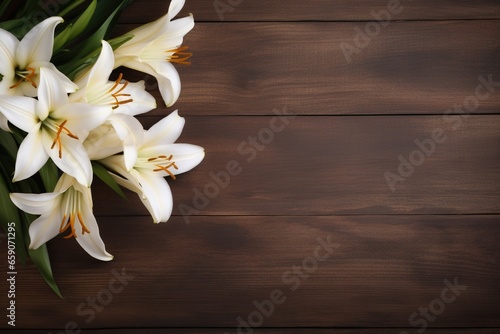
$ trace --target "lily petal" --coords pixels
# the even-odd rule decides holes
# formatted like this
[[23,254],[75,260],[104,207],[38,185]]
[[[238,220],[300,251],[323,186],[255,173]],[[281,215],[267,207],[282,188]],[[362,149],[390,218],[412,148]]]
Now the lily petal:
[[[164,15],[158,19],[154,21],[141,26],[129,32],[129,34],[134,35],[133,39],[127,42],[117,49],[116,51],[120,51],[120,49],[125,49],[129,46],[142,42],[146,40],[150,40],[155,38],[162,34],[164,34],[169,30],[169,26],[172,20],[181,10],[185,4],[185,0],[172,0],[169,6],[168,12]],[[131,49],[126,51],[132,51]]]
[[120,105],[115,111],[115,113],[125,114],[133,116],[145,113],[154,109],[157,107],[156,100],[152,95],[145,90],[145,85],[144,81],[140,81],[135,83],[129,83],[126,88],[122,92],[122,94],[130,94],[130,96],[133,100],[132,102]]
[[13,124],[20,129],[26,132],[30,132],[39,122],[39,120],[35,113],[37,105],[37,100],[28,97],[20,96],[0,96],[0,112]]
[[109,120],[113,126],[116,132],[119,137],[123,142],[123,148],[126,170],[130,170],[134,165],[137,159],[138,154],[137,149],[138,145],[143,141],[144,131],[141,123],[137,119],[132,116],[121,114],[114,114],[109,117]]
[[20,209],[25,212],[36,215],[40,215],[51,211],[56,205],[55,201],[60,194],[59,192],[54,192],[52,193],[35,194],[17,193],[11,193],[10,197],[13,203]]
[[101,52],[96,62],[92,68],[88,75],[86,86],[90,88],[95,86],[99,87],[108,82],[109,78],[114,67],[114,59],[113,50],[109,43],[103,40]]
[[176,16],[180,12],[183,7],[185,3],[185,0],[172,0],[169,6],[168,15],[170,19],[171,19]]
[[135,36],[114,51],[121,54],[131,53],[133,54],[135,53],[132,48],[138,44],[143,42],[147,40],[153,39],[162,33],[166,28],[164,27],[168,26],[170,19],[169,12],[158,19],[154,21],[144,24],[130,31],[128,34]]
[[[130,173],[126,169],[124,160],[122,155],[114,155],[116,156],[111,156],[101,160],[100,162],[105,165],[108,169],[114,172],[123,178],[130,179],[134,179],[130,177]],[[136,180],[134,183],[140,190],[140,186]],[[136,190],[130,189],[134,191]]]
[[30,224],[29,231],[30,239],[31,241],[29,247],[31,249],[36,249],[38,248],[59,234],[60,223],[62,220],[60,209],[58,207],[54,207],[53,210],[47,211],[45,215],[43,214]]
[[31,223],[29,230],[30,238],[31,242],[29,248],[32,249],[36,249],[54,237],[59,233],[59,227],[58,223],[62,220],[59,207],[60,199],[60,193],[54,192],[55,193],[33,194],[28,194],[14,193],[10,195],[11,199],[16,206],[23,211],[33,214],[40,214],[41,216]]
[[180,95],[181,91],[181,83],[179,75],[177,71],[174,66],[170,63],[165,61],[166,62],[150,62],[150,64],[157,74],[156,77],[158,82],[160,93],[167,107],[172,106],[178,99]]
[[4,76],[13,77],[15,69],[17,66],[15,59],[15,50],[17,49],[19,42],[17,38],[11,33],[3,29],[0,29],[0,73]]
[[174,66],[170,63],[165,61],[163,62],[152,62],[146,63],[135,61],[126,61],[123,66],[142,72],[152,75],[157,79],[161,95],[167,107],[172,106],[177,100],[180,95],[181,89],[181,83],[179,75]]
[[81,229],[77,228],[76,231],[76,240],[80,245],[88,254],[97,259],[103,261],[109,261],[113,259],[113,256],[106,251],[104,243],[101,238],[99,233],[99,229],[95,218],[89,205],[83,205],[81,215],[87,228],[89,229],[90,233],[82,234]]
[[143,203],[146,199],[149,204],[148,208],[155,223],[165,222],[170,218],[173,207],[173,200],[170,188],[166,180],[161,177],[155,177],[144,174],[141,174],[132,169],[131,174],[138,180],[142,187],[143,191]]
[[[52,148],[55,138],[55,134],[48,131],[42,131],[42,140],[43,148],[60,170],[73,177],[81,184],[90,188],[92,181],[93,173],[91,163],[87,153],[84,148],[82,143],[77,139],[72,138],[64,134],[59,137],[60,143]],[[58,145],[61,145],[61,157],[59,154]]]
[[[168,27],[168,31],[154,39],[151,43],[144,48],[158,48],[161,50],[166,51],[172,49],[174,49],[182,44],[184,36],[188,33],[195,27],[194,18],[191,14],[189,16],[171,21]],[[147,52],[145,49],[143,52]]]
[[[79,86],[68,78],[68,77],[58,70],[56,66],[50,62],[44,61],[36,61],[30,65],[39,70],[42,67],[51,71],[51,72],[54,77],[53,79],[57,80],[64,89],[65,93],[72,93],[78,90]],[[37,82],[39,75],[36,78],[35,82]],[[25,83],[28,84],[30,83]]]
[[123,145],[122,141],[118,136],[112,125],[110,123],[106,123],[91,131],[89,135],[84,142],[84,146],[91,160],[100,160],[114,155],[123,151]]
[[49,17],[31,29],[20,42],[16,52],[16,59],[17,57],[19,67],[23,69],[30,65],[32,62],[39,61],[50,61],[52,56],[54,40],[54,32],[57,25],[64,20],[60,17]]
[[28,134],[21,144],[19,148],[17,156],[13,181],[14,182],[26,179],[33,175],[41,169],[47,161],[49,157],[45,151],[42,145],[40,128],[42,123],[38,123],[32,131],[28,133]]
[[171,170],[174,175],[182,174],[189,171],[201,163],[205,156],[204,148],[196,145],[188,144],[173,144],[169,146],[168,151],[170,154],[174,155],[175,161],[178,169],[173,169]]
[[47,68],[42,67],[40,70],[40,83],[38,89],[39,110],[44,110],[47,114],[45,117],[39,115],[40,119],[44,120],[47,117],[49,111],[56,110],[69,103],[66,91],[63,85],[59,80],[56,74],[51,70]]
[[[187,172],[197,166],[203,159],[205,155],[204,149],[200,146],[189,144],[176,144],[163,145],[145,148],[140,150],[140,155],[143,157],[163,155],[173,155],[173,159],[178,169],[170,169],[171,173],[175,175]],[[170,175],[165,172],[142,171],[145,174],[156,175],[164,177]]]
[[112,108],[109,106],[97,106],[84,103],[70,103],[52,112],[51,115],[54,119],[67,120],[67,127],[77,135],[84,138],[80,138],[81,140],[85,139],[89,131],[96,128],[105,122],[112,113]]
[[185,124],[185,119],[178,115],[178,111],[176,110],[158,122],[149,129],[144,136],[144,142],[141,146],[145,147],[172,144],[178,139],[182,132],[183,128]]

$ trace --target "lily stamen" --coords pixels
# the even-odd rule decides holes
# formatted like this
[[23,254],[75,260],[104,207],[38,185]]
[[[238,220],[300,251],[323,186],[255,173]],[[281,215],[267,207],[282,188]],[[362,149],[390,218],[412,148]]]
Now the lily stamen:
[[173,53],[173,54],[167,57],[167,61],[174,63],[176,63],[186,65],[191,65],[191,62],[186,61],[193,56],[193,54],[189,52],[183,52],[188,49],[190,48],[187,46],[181,46],[177,48],[165,51],[168,53]]
[[[175,161],[170,161],[173,159],[173,155],[168,156],[164,155],[159,155],[161,156],[149,158],[147,162],[155,162],[155,167],[158,167],[154,169],[153,168],[153,172],[159,172],[163,171],[165,172],[175,180],[176,179],[175,175],[168,169],[173,167],[174,169],[178,170],[178,166],[176,165]],[[167,162],[166,164],[157,164],[159,160],[163,160]]]
[[59,158],[62,158],[62,145],[60,137],[62,132],[64,131],[69,137],[75,139],[79,140],[78,136],[74,135],[70,130],[65,127],[65,125],[67,122],[67,120],[63,121],[59,126],[58,124],[58,129],[56,135],[56,137],[53,142],[51,148],[52,149],[54,148],[56,144],[58,145],[59,153]]
[[128,94],[119,94],[128,86],[129,82],[130,81],[125,81],[125,82],[116,92],[112,93],[119,85],[123,77],[123,73],[120,73],[119,76],[112,87],[107,93],[111,93],[111,95],[115,100],[114,105],[112,108],[113,110],[118,108],[120,105],[129,103],[133,102],[133,99],[121,100],[120,102],[119,97],[129,97],[132,95]]
[[70,216],[69,220],[67,220],[67,215],[64,215],[59,232],[63,233],[70,228],[71,228],[71,233],[68,235],[63,238],[68,239],[72,237],[77,238],[77,235],[75,231],[75,219],[78,218],[78,220],[81,226],[82,230],[82,235],[86,233],[90,233],[84,222],[84,221],[80,212],[77,212],[75,216],[75,213],[71,213]]
[[9,87],[11,89],[16,88],[22,84],[24,82],[30,82],[32,86],[36,89],[38,87],[36,83],[35,83],[33,79],[36,75],[36,71],[35,69],[31,67],[27,67],[26,70],[20,71],[16,71],[16,76],[20,77],[19,78],[18,82],[13,85]]

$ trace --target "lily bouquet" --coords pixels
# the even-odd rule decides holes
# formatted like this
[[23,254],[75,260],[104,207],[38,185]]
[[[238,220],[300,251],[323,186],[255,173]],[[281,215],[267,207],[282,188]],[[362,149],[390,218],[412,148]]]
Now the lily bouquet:
[[137,28],[121,36],[109,39],[117,18],[131,0],[75,0],[57,4],[57,15],[49,16],[27,29],[25,23],[40,19],[39,1],[24,1],[22,8],[18,2],[4,0],[0,6],[0,16],[8,19],[0,23],[0,135],[0,221],[6,233],[15,235],[15,253],[23,264],[29,257],[51,288],[60,295],[52,274],[46,242],[61,233],[67,238],[74,238],[87,253],[98,260],[108,261],[113,259],[102,241],[93,211],[91,187],[94,174],[120,194],[120,186],[136,192],[156,223],[168,221],[173,207],[172,195],[166,179],[188,171],[200,163],[204,157],[203,147],[176,143],[186,121],[175,111],[145,131],[136,116],[155,109],[157,105],[154,97],[146,91],[144,82],[127,82],[120,73],[115,80],[110,80],[113,71],[121,66],[155,76],[165,106],[172,106],[181,94],[180,78],[173,64],[187,64],[191,55],[182,44],[184,36],[195,26],[192,15],[174,20],[184,5],[185,0],[172,0],[167,13],[157,20]]

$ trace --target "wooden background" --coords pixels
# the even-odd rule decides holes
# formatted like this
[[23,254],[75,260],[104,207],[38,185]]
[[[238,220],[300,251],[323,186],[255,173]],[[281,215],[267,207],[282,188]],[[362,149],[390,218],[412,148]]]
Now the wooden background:
[[[238,333],[238,317],[258,323],[256,302],[267,300],[276,288],[287,298],[254,327],[239,330],[243,333],[417,333],[426,322],[426,333],[500,333],[500,85],[474,111],[447,122],[443,115],[475,93],[479,75],[500,83],[500,2],[496,0],[459,1],[445,0],[402,1],[403,10],[347,63],[339,44],[354,44],[355,28],[362,29],[373,19],[371,12],[387,10],[388,0],[220,0],[232,9],[219,17],[211,0],[188,0],[182,15],[192,12],[198,24],[185,40],[194,54],[191,66],[179,67],[183,86],[181,97],[173,109],[160,108],[141,119],[147,127],[176,108],[188,120],[180,142],[194,143],[206,148],[206,158],[197,169],[170,182],[174,196],[174,215],[167,224],[154,225],[134,193],[126,203],[99,183],[94,188],[95,210],[107,249],[116,259],[105,264],[88,257],[75,241],[57,238],[49,243],[54,274],[65,299],[56,298],[31,265],[18,269],[16,301],[18,333],[72,333],[85,332],[102,334],[135,333]],[[400,154],[407,159],[417,147],[414,141],[430,139],[435,129],[442,129],[447,138],[392,192],[383,176],[386,171],[397,173]],[[178,205],[194,206],[194,195],[212,182],[210,174],[224,171],[230,160],[238,162],[241,171],[200,211],[183,218]],[[119,32],[157,18],[168,9],[168,1],[136,1],[122,16]],[[273,109],[296,115],[285,119],[288,124],[247,161],[251,154],[237,150],[251,136],[264,136],[275,116]],[[329,238],[337,245],[327,259],[295,279],[301,284],[294,292],[284,278],[294,266],[310,265],[320,238]],[[442,291],[454,279],[467,288],[442,310],[438,310]],[[114,279],[113,270],[133,276],[121,292],[109,295],[109,283]],[[439,314],[424,321],[420,314],[409,321],[413,313],[429,306]],[[128,80],[147,79],[148,87],[154,92],[154,79],[126,71]],[[5,313],[7,288],[4,280],[0,293]],[[2,241],[0,256],[6,257],[6,243]],[[0,328],[9,333],[4,314]],[[95,312],[88,304],[97,298]],[[6,272],[6,261],[1,261],[1,272]]]

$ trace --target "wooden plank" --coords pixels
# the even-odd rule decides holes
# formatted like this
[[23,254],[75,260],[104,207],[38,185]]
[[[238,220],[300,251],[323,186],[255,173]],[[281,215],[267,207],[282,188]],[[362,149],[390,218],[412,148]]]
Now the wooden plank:
[[[412,216],[289,217],[195,217],[188,226],[178,217],[165,224],[154,225],[147,217],[98,218],[101,234],[109,250],[116,258],[107,264],[88,257],[75,241],[59,237],[49,244],[54,273],[65,299],[57,299],[31,265],[18,269],[16,285],[17,328],[62,329],[70,320],[83,328],[131,328],[147,326],[151,328],[174,327],[237,327],[240,315],[244,320],[257,309],[254,303],[269,299],[275,289],[283,293],[271,314],[265,317],[260,327],[391,327],[420,329],[421,325],[409,324],[409,317],[422,306],[436,310],[440,299],[453,300],[452,290],[441,292],[450,284],[459,286],[454,301],[444,304],[445,309],[428,325],[435,327],[500,327],[500,311],[498,307],[500,270],[500,216]],[[0,256],[6,256],[6,249],[2,246]],[[0,328],[8,328],[6,322],[1,322]],[[3,261],[0,270],[7,272]]]
[[[290,124],[281,123],[277,117],[264,116],[252,117],[187,117],[184,133],[179,141],[200,145],[206,148],[206,158],[196,169],[169,182],[174,196],[174,214],[180,215],[179,205],[183,204],[200,211],[192,215],[321,215],[344,214],[469,214],[476,213],[491,214],[500,212],[500,157],[498,153],[500,141],[500,116],[490,115],[455,119],[449,124],[440,116],[403,116],[337,117],[326,116],[310,117],[299,116],[284,120]],[[95,192],[95,210],[100,215],[148,215],[135,194],[129,194],[130,201],[125,206],[123,200],[104,187],[97,185]],[[214,174],[227,174],[227,164],[234,160],[239,166],[227,182],[221,175],[221,186],[214,186]],[[432,132],[442,128],[444,142],[431,144]],[[392,191],[385,177],[387,171],[399,177]],[[429,155],[424,154],[414,140],[425,143]],[[402,167],[399,175],[400,155],[411,167]],[[249,137],[260,138],[265,139],[252,146]],[[158,118],[144,118],[146,128]],[[271,132],[271,124],[281,128],[282,132]]]
[[[182,94],[175,107],[191,115],[272,115],[272,109],[287,106],[299,114],[315,115],[338,114],[441,114],[457,105],[461,107],[471,95],[474,101],[477,86],[482,85],[478,78],[491,79],[497,83],[492,92],[475,107],[472,103],[469,109],[472,113],[498,113],[500,109],[500,62],[500,21],[461,21],[455,22],[397,22],[386,27],[359,48],[355,45],[356,28],[364,29],[366,23],[258,23],[198,24],[185,40],[194,54],[191,66],[178,66],[182,81]],[[156,87],[156,80],[141,73],[127,73],[126,78],[131,81],[146,80],[148,86],[163,105]],[[360,53],[343,52],[341,46],[349,45]],[[131,26],[121,26],[119,31],[125,33]],[[479,93],[485,95],[489,93],[480,87]]]
[[[296,21],[310,20],[333,21],[355,21],[376,20],[371,11],[377,12],[386,11],[390,13],[392,20],[441,20],[464,19],[483,19],[500,18],[500,4],[494,0],[465,1],[441,0],[424,0],[416,1],[402,0],[390,12],[388,6],[393,1],[386,0],[356,0],[311,0],[306,2],[298,0],[216,0],[187,0],[181,15],[194,14],[196,21]],[[143,1],[136,1],[123,13],[122,22],[133,23],[147,22],[155,19],[168,10],[168,1],[152,0],[145,5]]]

